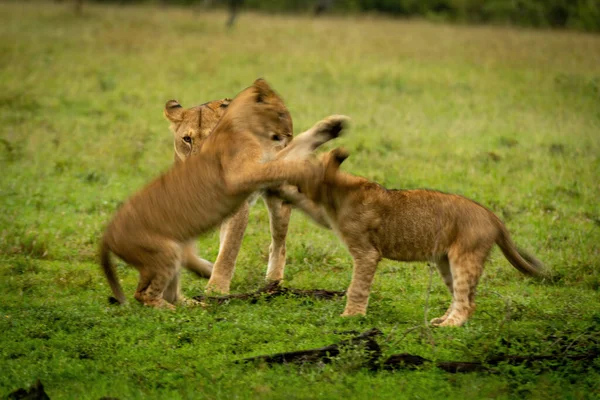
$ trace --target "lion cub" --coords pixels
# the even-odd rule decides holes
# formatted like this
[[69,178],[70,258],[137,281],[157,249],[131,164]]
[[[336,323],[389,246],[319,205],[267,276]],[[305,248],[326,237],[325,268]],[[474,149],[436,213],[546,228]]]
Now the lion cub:
[[[170,126],[174,140],[174,164],[182,163],[193,154],[196,154],[201,145],[217,124],[231,103],[231,99],[227,98],[208,102],[185,110],[176,100],[169,100],[166,104],[163,112],[166,118],[171,122]],[[221,235],[224,239],[221,244],[220,249],[222,256],[217,259],[235,262],[241,243],[241,239],[247,223],[248,213],[248,207],[242,205],[238,211],[221,224]],[[191,242],[183,247],[183,255],[182,266],[197,275],[204,278],[210,278],[213,270],[213,264],[209,261],[196,256],[195,243]],[[217,263],[217,266],[222,265],[222,261]],[[229,225],[232,229],[227,229]]]
[[[147,306],[174,308],[173,304],[183,299],[179,289],[179,268],[184,258],[183,250],[193,239],[218,225],[237,210],[254,191],[285,182],[309,187],[322,181],[323,168],[306,160],[286,160],[287,154],[274,160],[273,143],[291,134],[291,117],[282,99],[260,78],[235,98],[213,132],[202,145],[197,154],[172,168],[134,195],[118,210],[104,233],[101,244],[101,264],[114,295],[121,304],[126,300],[110,260],[110,251],[139,270],[140,278],[134,298]],[[333,118],[326,128],[304,140],[317,147],[323,140],[323,136],[329,133],[328,139],[335,137],[340,132],[339,121]],[[296,149],[304,150],[308,145],[301,141]]]
[[[241,247],[243,238],[248,222],[250,205],[254,202],[257,196],[251,196],[248,202],[244,203],[238,210],[220,225],[219,246],[219,253],[213,266],[210,262],[196,256],[196,252],[193,243],[184,248],[184,267],[202,277],[210,278],[207,284],[207,292],[228,293],[235,268],[235,262]],[[174,141],[175,163],[181,163],[197,152],[225,112],[232,100],[226,98],[208,102],[201,105],[188,108],[184,108],[175,100],[171,100],[166,103],[164,110],[164,115],[169,121]],[[291,206],[285,203],[278,197],[270,195],[267,190],[260,193],[268,209],[270,223],[271,241],[269,248],[269,258],[266,279],[270,281],[279,281],[283,279],[286,257],[286,239],[291,213]],[[293,138],[291,134],[280,139],[272,149],[279,150],[289,145]]]
[[483,269],[483,265],[494,243],[498,244],[508,261],[522,273],[540,277],[544,275],[542,264],[533,257],[517,249],[511,240],[508,232],[501,220],[488,209],[462,196],[430,190],[389,190],[374,182],[340,171],[339,166],[349,155],[344,149],[335,149],[321,157],[321,161],[325,169],[324,182],[314,190],[301,185],[299,190],[320,207],[316,207],[293,187],[287,186],[281,190],[280,195],[297,206],[323,225],[331,226],[346,245],[354,260],[354,269],[351,283],[347,293],[347,303],[342,316],[366,314],[370,288],[378,262],[383,258],[399,261],[434,261],[453,298],[452,303],[444,315],[431,321],[434,326],[461,326],[475,311],[475,289]]

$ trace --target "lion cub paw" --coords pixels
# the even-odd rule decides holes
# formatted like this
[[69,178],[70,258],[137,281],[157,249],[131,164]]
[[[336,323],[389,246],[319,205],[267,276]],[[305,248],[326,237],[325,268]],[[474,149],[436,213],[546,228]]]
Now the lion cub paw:
[[318,122],[313,128],[315,137],[320,137],[322,142],[321,144],[332,139],[336,138],[340,135],[341,131],[347,128],[348,123],[351,119],[349,117],[342,115],[332,115]]
[[181,295],[177,303],[186,307],[206,307],[206,303],[193,299],[182,296]]

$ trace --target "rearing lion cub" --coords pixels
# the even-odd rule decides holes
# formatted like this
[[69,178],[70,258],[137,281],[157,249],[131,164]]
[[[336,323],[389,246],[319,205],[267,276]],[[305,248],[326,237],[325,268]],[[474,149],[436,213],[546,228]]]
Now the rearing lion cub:
[[[299,186],[304,195],[299,195],[295,188],[286,186],[280,190],[280,195],[307,213],[317,221],[332,228],[347,246],[354,260],[354,269],[351,283],[347,293],[347,303],[343,316],[366,314],[370,289],[377,265],[383,257],[398,261],[434,261],[454,300],[444,315],[431,321],[434,326],[461,326],[475,311],[475,289],[483,269],[483,265],[494,243],[498,244],[508,261],[522,273],[539,277],[544,275],[542,263],[516,248],[501,220],[488,209],[465,197],[428,190],[389,190],[374,182],[340,171],[339,166],[349,155],[344,149],[335,149],[323,155],[321,161],[325,170],[324,182],[314,191],[309,187]],[[311,200],[321,207],[315,207]]]
[[[231,103],[231,99],[227,98],[213,101],[197,106],[185,109],[175,100],[170,100],[165,104],[164,115],[171,123],[170,127],[174,137],[174,163],[179,164],[197,152],[200,146],[217,124]],[[196,256],[195,245],[191,242],[183,247],[184,256],[182,266],[201,277],[210,278],[213,268],[213,263]],[[223,236],[234,236],[240,230],[238,221],[243,221],[245,215],[247,221],[247,207],[243,206],[220,226],[222,230],[231,222],[234,228],[232,233],[225,229],[228,234]],[[220,249],[224,254],[231,254],[238,246],[227,244],[235,241],[229,239],[226,244],[221,244]],[[237,257],[237,252],[234,253],[233,260]],[[245,224],[241,227],[242,233],[245,228]],[[223,257],[227,260],[231,257]]]
[[213,228],[237,210],[253,192],[284,181],[309,187],[320,182],[323,175],[323,168],[306,160],[291,161],[284,158],[308,153],[319,145],[339,134],[342,119],[330,118],[321,123],[322,129],[316,130],[300,139],[295,148],[275,157],[274,146],[281,138],[291,133],[291,117],[282,100],[263,79],[259,79],[235,98],[213,132],[202,145],[197,156],[192,156],[187,162],[176,165],[130,198],[117,212],[105,231],[101,244],[101,264],[114,295],[121,304],[126,300],[110,260],[110,251],[138,269],[141,277],[134,297],[144,305],[173,308],[175,303],[182,300],[179,285],[179,268],[184,258],[183,249],[196,237]]
[[[240,206],[238,210],[220,225],[219,246],[219,252],[213,267],[210,262],[196,256],[193,242],[184,248],[184,267],[200,276],[210,278],[207,284],[207,292],[213,292],[228,293],[235,266],[235,262],[241,246],[249,215],[250,200]],[[164,115],[170,122],[170,129],[173,133],[174,145],[174,158],[176,164],[184,161],[197,152],[225,112],[232,100],[226,98],[205,103],[196,107],[184,108],[175,100],[171,100],[166,103],[164,110]],[[266,277],[267,281],[279,281],[283,279],[286,254],[286,239],[291,213],[291,206],[284,203],[281,199],[266,192],[259,193],[263,197],[269,213],[271,237],[268,266]],[[282,149],[292,141],[292,134],[288,136],[282,136],[277,145],[277,149]],[[233,138],[232,145],[236,144]]]

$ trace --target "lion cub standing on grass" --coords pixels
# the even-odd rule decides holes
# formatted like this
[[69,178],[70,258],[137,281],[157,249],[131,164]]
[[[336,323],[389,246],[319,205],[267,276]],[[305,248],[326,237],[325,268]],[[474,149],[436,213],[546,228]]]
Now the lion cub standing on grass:
[[[174,161],[175,165],[184,161],[199,150],[200,146],[217,124],[231,103],[231,99],[216,100],[193,107],[185,109],[175,100],[168,101],[165,106],[164,115],[171,123],[171,128],[174,138]],[[213,263],[196,256],[195,246],[192,241],[184,246],[182,266],[201,277],[210,278],[213,268]],[[240,230],[235,222],[240,221],[245,214],[247,221],[247,212],[243,213],[247,208],[242,205],[239,210],[226,221],[233,221],[232,233],[227,232],[232,236]],[[221,244],[221,248],[229,250],[227,254],[231,253],[230,246]],[[221,230],[229,223],[223,222]],[[245,223],[241,228],[242,234],[245,227]],[[231,257],[223,257],[229,261]],[[233,258],[235,260],[236,252]]]
[[[182,299],[179,286],[179,268],[184,258],[183,249],[195,238],[213,228],[237,210],[254,191],[287,181],[292,184],[309,187],[322,181],[323,168],[306,160],[291,161],[284,158],[290,156],[290,151],[274,159],[273,144],[291,133],[291,117],[282,100],[263,79],[259,79],[235,98],[213,132],[202,145],[197,154],[184,163],[175,166],[129,199],[117,212],[105,231],[101,244],[101,264],[114,295],[121,304],[126,300],[110,260],[110,251],[138,270],[141,277],[134,297],[145,305],[171,308]],[[306,136],[296,144],[296,153],[306,153],[340,133],[340,119],[331,118],[324,121],[321,129]]]
[[453,298],[452,303],[444,315],[431,321],[434,326],[461,326],[475,311],[475,289],[483,269],[483,265],[494,243],[498,244],[508,261],[522,273],[539,277],[543,275],[543,266],[539,261],[516,248],[501,220],[489,210],[473,201],[461,196],[429,190],[389,190],[374,182],[340,171],[339,166],[349,155],[344,149],[335,149],[323,155],[321,161],[325,169],[324,181],[314,192],[308,187],[300,186],[300,191],[322,208],[316,207],[292,187],[286,186],[280,194],[303,210],[320,223],[331,226],[347,246],[354,260],[354,269],[351,283],[347,293],[347,303],[343,316],[366,314],[370,289],[377,265],[383,257],[398,261],[434,261]]
[[[207,284],[207,292],[213,291],[228,294],[235,267],[236,259],[241,247],[242,241],[248,222],[250,204],[255,196],[252,196],[249,201],[241,205],[239,209],[220,225],[219,246],[219,252],[213,267],[210,262],[196,256],[193,242],[184,248],[184,267],[202,277],[210,278]],[[170,129],[173,133],[175,156],[175,163],[181,163],[197,152],[225,112],[232,100],[226,98],[205,103],[196,107],[184,108],[175,100],[170,100],[165,106],[164,115],[170,122]],[[264,191],[260,193],[264,200],[269,212],[271,243],[269,247],[269,258],[266,279],[270,281],[279,281],[283,279],[286,254],[286,239],[291,213],[291,206],[285,203],[279,198]],[[291,131],[289,136],[282,136],[280,141],[274,144],[274,149],[279,150],[289,145],[292,140]]]

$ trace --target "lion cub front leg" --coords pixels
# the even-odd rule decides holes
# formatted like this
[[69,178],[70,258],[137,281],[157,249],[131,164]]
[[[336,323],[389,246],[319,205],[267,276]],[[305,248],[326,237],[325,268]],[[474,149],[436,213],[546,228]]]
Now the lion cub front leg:
[[354,265],[351,283],[347,292],[347,301],[345,309],[341,316],[365,315],[367,309],[370,290],[377,266],[382,257],[379,251],[367,243],[352,244],[348,243],[349,250],[354,260]]
[[175,305],[186,300],[181,293],[180,280],[180,268],[174,274],[170,282],[165,289],[163,295],[164,300],[173,305]]
[[207,284],[206,289],[206,293],[218,293],[225,294],[229,293],[231,281],[235,270],[235,264],[242,242],[245,230],[247,226],[249,213],[249,206],[247,202],[244,202],[237,212],[222,224],[220,228],[220,242],[219,253],[213,267],[211,276]]
[[277,153],[277,159],[300,159],[305,158],[315,151],[319,147],[325,143],[339,136],[348,124],[349,117],[342,115],[332,115],[318,122],[308,130],[296,136],[286,148]]
[[267,194],[263,196],[269,212],[271,238],[272,238],[269,250],[269,256],[268,267],[266,277],[266,281],[282,281],[284,276],[284,272],[286,260],[286,239],[291,213],[291,209],[290,205],[284,203],[280,198]]
[[246,192],[251,192],[271,186],[280,184],[286,181],[291,185],[304,186],[309,189],[319,185],[323,178],[323,169],[306,159],[315,149],[330,140],[336,138],[345,127],[349,118],[341,115],[335,115],[318,122],[314,127],[299,135],[284,149],[278,152],[275,159],[264,163],[254,159],[249,163],[238,156],[237,161],[237,168],[230,168],[226,177],[226,183],[227,193],[234,196]]
[[232,196],[253,192],[283,183],[285,181],[293,185],[311,188],[319,185],[323,180],[324,171],[322,167],[313,163],[308,160],[274,160],[263,163],[257,162],[236,168],[231,168],[226,179],[227,195]]

